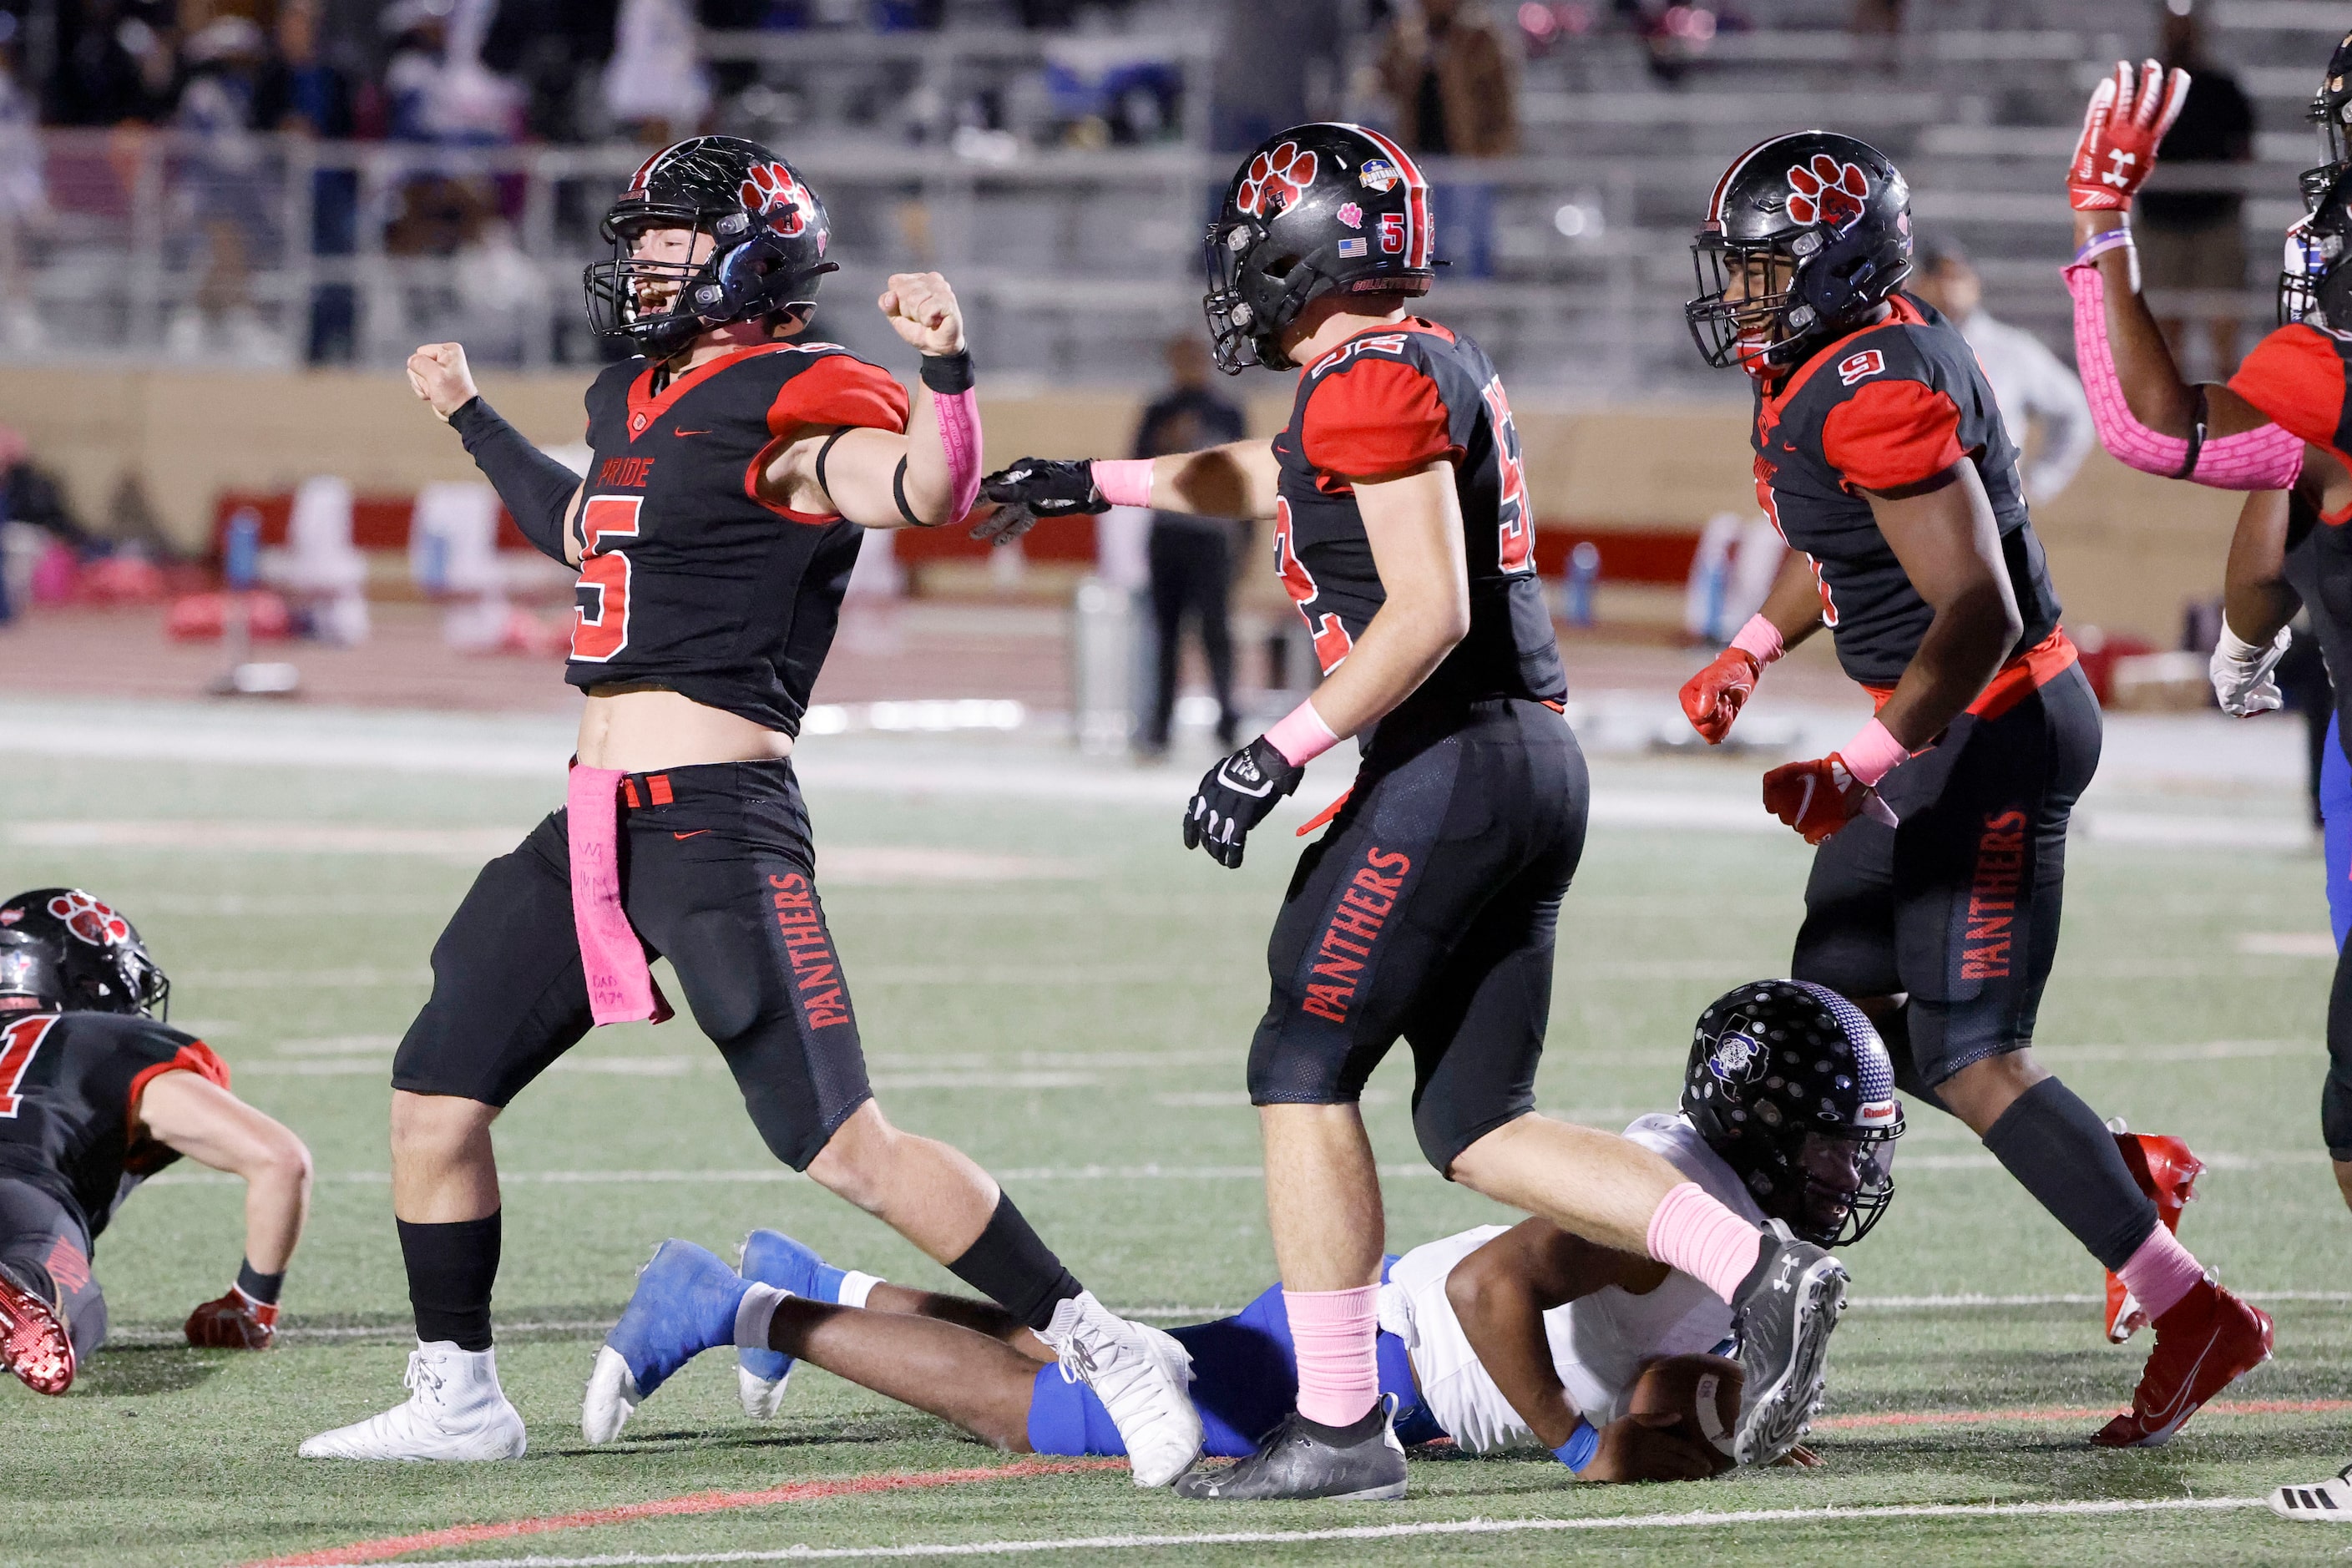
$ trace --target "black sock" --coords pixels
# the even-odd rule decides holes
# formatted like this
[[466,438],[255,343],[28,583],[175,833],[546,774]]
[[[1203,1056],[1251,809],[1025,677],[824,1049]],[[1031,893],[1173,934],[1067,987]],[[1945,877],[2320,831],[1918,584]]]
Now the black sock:
[[2018,1181],[2109,1270],[2119,1268],[2148,1237],[2158,1221],[2155,1205],[2139,1190],[2111,1134],[2093,1110],[2053,1076],[2026,1089],[1982,1137],[1983,1144]]
[[2348,944],[2337,964],[2327,1013],[2326,1028],[2329,1064],[2323,1084],[2321,1101],[2323,1136],[2332,1159],[2338,1162],[2352,1161],[2352,944]]
[[1037,1331],[1050,1325],[1057,1303],[1081,1294],[1082,1286],[1046,1246],[1007,1195],[1002,1193],[987,1226],[965,1252],[947,1266],[958,1278],[1000,1305]]
[[489,1350],[492,1343],[490,1298],[500,1254],[501,1215],[497,1211],[481,1219],[425,1225],[396,1220],[418,1338],[425,1342],[452,1341],[469,1352]]
[[284,1270],[267,1274],[260,1272],[247,1260],[243,1260],[236,1282],[236,1288],[254,1301],[265,1305],[277,1305],[279,1300],[285,1275]]
[[1301,1415],[1297,1415],[1297,1425],[1328,1445],[1336,1447],[1348,1447],[1374,1437],[1383,1429],[1389,1417],[1387,1397],[1377,1395],[1370,1411],[1345,1426],[1337,1426],[1315,1421]]

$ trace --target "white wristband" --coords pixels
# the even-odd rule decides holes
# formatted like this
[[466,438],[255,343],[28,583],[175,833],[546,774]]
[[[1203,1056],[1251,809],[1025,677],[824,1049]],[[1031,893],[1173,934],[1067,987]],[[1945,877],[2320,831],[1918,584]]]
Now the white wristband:
[[2234,663],[2251,663],[2268,651],[2271,645],[2251,643],[2236,635],[2224,617],[2221,622],[2215,651]]
[[887,1282],[878,1277],[855,1270],[846,1270],[838,1289],[836,1303],[845,1307],[863,1309],[866,1306],[873,1289]]

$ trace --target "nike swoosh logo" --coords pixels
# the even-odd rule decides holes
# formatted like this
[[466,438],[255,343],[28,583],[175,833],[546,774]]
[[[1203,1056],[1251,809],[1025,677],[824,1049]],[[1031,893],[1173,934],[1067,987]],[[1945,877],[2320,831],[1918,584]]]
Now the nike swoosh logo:
[[673,435],[680,437],[710,433],[709,429],[697,429],[693,430],[682,429],[673,429]]
[[709,831],[706,829],[684,833],[673,833],[674,839],[684,840],[699,836]]

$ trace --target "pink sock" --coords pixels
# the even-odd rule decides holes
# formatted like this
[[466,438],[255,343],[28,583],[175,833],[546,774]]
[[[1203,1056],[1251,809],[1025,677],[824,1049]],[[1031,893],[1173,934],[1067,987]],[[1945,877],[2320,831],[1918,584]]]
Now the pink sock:
[[1693,1182],[1685,1182],[1671,1190],[1656,1209],[1647,1226],[1646,1244],[1650,1256],[1701,1280],[1727,1302],[1733,1300],[1739,1287],[1758,1261],[1762,1236],[1757,1226],[1738,1216]]
[[2159,1223],[2149,1236],[2116,1272],[2152,1320],[2160,1317],[2175,1305],[2204,1278],[2202,1267],[2168,1229]]
[[1364,1416],[1379,1398],[1377,1286],[1351,1289],[1306,1292],[1284,1289],[1283,1296],[1296,1349],[1298,1381],[1297,1410],[1308,1419],[1331,1426],[1345,1426]]

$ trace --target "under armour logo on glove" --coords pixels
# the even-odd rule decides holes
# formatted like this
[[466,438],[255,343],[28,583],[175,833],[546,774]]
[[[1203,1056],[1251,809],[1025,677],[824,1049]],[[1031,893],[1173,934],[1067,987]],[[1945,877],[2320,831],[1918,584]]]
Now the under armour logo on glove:
[[1207,773],[1188,806],[1183,829],[1186,848],[1202,847],[1223,866],[1234,869],[1242,864],[1247,833],[1269,814],[1276,801],[1295,792],[1306,770],[1291,763],[1262,735],[1223,760]]
[[2158,148],[2183,108],[2190,79],[2187,72],[2177,68],[2168,72],[2156,61],[2148,60],[2136,72],[2130,64],[2119,62],[2113,75],[2100,82],[2091,98],[2067,180],[2070,203],[2075,211],[2120,211],[2129,206],[2134,195],[2155,167]]

